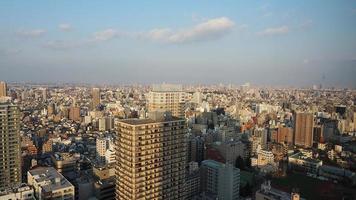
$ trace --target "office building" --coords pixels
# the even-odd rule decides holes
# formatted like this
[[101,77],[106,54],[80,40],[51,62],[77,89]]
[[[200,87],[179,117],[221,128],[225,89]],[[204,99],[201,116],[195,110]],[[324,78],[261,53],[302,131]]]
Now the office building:
[[312,113],[296,113],[295,118],[295,135],[294,133],[295,141],[295,145],[304,147],[309,148],[307,147],[312,147],[313,141],[313,130],[314,118]]
[[21,181],[21,162],[20,139],[20,111],[17,105],[11,103],[9,99],[5,97],[0,98],[0,189],[4,189],[4,188],[18,185]]
[[116,175],[117,180],[116,185],[116,192],[117,198],[121,200],[140,199],[184,199],[185,164],[186,154],[185,140],[186,128],[185,121],[179,118],[171,116],[170,113],[153,112],[149,114],[149,118],[145,119],[130,119],[118,121],[116,129],[118,133],[116,143],[116,156],[117,160]]
[[35,191],[35,195],[38,200],[48,200],[52,199],[71,200],[75,200],[75,192],[74,187],[65,177],[52,167],[40,167],[31,170],[27,172],[28,178],[28,184],[33,187]]
[[201,181],[202,191],[206,193],[216,197],[216,199],[233,200],[239,199],[240,170],[239,169],[230,164],[225,164],[212,160],[204,160],[201,164]]
[[185,112],[184,108],[187,96],[185,92],[184,93],[182,87],[183,86],[179,85],[161,84],[163,85],[153,85],[153,89],[148,94],[148,110],[149,112],[156,111],[167,111],[171,112],[173,116],[179,117],[183,117],[185,116]]

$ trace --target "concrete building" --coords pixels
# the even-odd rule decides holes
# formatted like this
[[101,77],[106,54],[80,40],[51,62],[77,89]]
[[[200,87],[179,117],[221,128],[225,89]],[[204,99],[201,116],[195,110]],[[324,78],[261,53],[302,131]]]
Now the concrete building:
[[201,165],[201,188],[203,192],[210,194],[216,195],[217,199],[232,200],[239,199],[239,195],[240,173],[240,169],[236,168],[229,164],[224,164],[216,161],[210,160],[204,160]]
[[187,95],[186,94],[183,90],[181,85],[180,85],[161,84],[163,85],[153,85],[153,89],[148,94],[148,110],[149,112],[156,111],[167,111],[171,112],[173,116],[180,117],[184,117],[185,113],[184,106],[187,99]]
[[21,184],[19,185],[14,187],[8,188],[5,190],[0,191],[0,199],[5,200],[34,200],[34,189],[25,184]]
[[2,81],[0,81],[0,99],[2,97],[6,97],[7,95],[7,86],[6,82]]
[[81,122],[80,107],[77,106],[73,106],[69,108],[69,119],[75,121],[79,122],[80,120]]
[[116,171],[117,178],[116,187],[116,197],[122,200],[137,199],[184,199],[186,152],[185,140],[186,128],[185,121],[179,118],[171,116],[169,113],[156,113],[149,113],[149,118],[145,119],[129,119],[120,121],[117,123],[116,158],[117,162]]
[[187,147],[188,147],[187,154],[187,162],[191,162],[192,161],[200,163],[200,162],[204,160],[204,142],[203,138],[199,137],[196,137],[189,139]]
[[64,174],[69,172],[69,173],[77,170],[77,163],[80,158],[78,157],[81,155],[77,154],[63,153],[55,153],[55,154],[51,156],[52,161],[54,164],[55,169],[60,173]]
[[0,160],[0,190],[5,188],[14,186],[18,185],[21,181],[21,166],[20,135],[20,111],[17,105],[11,103],[9,99],[5,97],[0,97]]
[[271,187],[270,182],[269,180],[261,185],[261,189],[256,191],[255,196],[255,200],[301,200],[304,198],[300,198],[300,194],[297,192],[287,193],[276,189]]
[[108,148],[108,143],[107,138],[98,136],[96,139],[96,155],[97,161],[101,163],[105,163],[105,154]]
[[65,177],[52,167],[42,167],[36,168],[31,170],[27,172],[28,178],[28,184],[33,187],[35,191],[35,195],[38,200],[48,200],[52,199],[71,200],[75,200],[75,191],[74,187]]
[[219,142],[215,142],[213,145],[213,147],[217,149],[224,158],[227,164],[228,163],[234,165],[235,165],[236,160],[239,156],[244,159],[246,157],[245,150],[245,144],[244,144],[240,141],[230,141],[228,142],[222,142],[224,143]]
[[95,110],[100,104],[100,100],[101,98],[100,93],[100,89],[98,88],[93,88],[92,91],[92,109]]
[[319,167],[323,166],[322,165],[322,161],[317,159],[312,158],[310,154],[309,156],[307,153],[302,152],[298,152],[298,153],[291,155],[288,158],[288,162],[290,167],[298,170],[306,172],[311,173],[317,174],[319,170]]
[[94,195],[97,200],[114,200],[115,198],[115,170],[114,165],[106,165],[104,166],[93,166],[93,173],[95,182],[94,183]]
[[293,144],[293,129],[291,127],[287,127],[279,126],[277,132],[277,138],[276,142],[280,143],[289,144],[289,145]]
[[295,145],[304,147],[309,148],[307,147],[312,147],[313,143],[313,134],[314,118],[312,113],[296,113],[295,116],[295,135],[294,133],[295,141]]

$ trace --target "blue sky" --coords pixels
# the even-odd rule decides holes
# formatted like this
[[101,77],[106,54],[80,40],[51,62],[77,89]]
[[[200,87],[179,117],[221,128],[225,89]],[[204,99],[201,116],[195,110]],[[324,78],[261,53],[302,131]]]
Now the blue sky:
[[240,84],[247,82],[258,85],[304,86],[321,83],[325,85],[341,87],[356,87],[356,1],[334,1],[330,0],[310,1],[270,1],[266,0],[256,1],[209,1],[205,0],[187,1],[13,1],[0,1],[0,79],[12,82],[62,82],[93,83],[152,83],[165,82],[195,84],[206,84],[225,83]]

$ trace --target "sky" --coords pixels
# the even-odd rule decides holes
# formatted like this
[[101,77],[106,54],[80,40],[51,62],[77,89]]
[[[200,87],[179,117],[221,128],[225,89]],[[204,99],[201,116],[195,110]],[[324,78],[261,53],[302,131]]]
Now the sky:
[[0,80],[11,82],[123,84],[141,83],[146,84],[166,82],[171,83],[196,84],[242,84],[249,81],[252,85],[269,86],[309,86],[316,84],[338,87],[356,87],[356,1],[314,0],[282,1],[265,0],[255,1],[223,0],[215,1],[211,0],[143,1],[100,0],[96,1],[73,0],[38,0],[28,1],[13,0],[0,2]]

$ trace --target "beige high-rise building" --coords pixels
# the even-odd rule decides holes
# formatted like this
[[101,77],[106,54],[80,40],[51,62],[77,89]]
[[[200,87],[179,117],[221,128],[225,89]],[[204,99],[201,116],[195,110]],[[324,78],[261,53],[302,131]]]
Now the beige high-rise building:
[[312,113],[296,113],[295,118],[295,132],[294,136],[295,141],[295,145],[299,146],[308,147],[312,147],[313,143],[313,132],[314,122],[314,118]]
[[7,96],[7,84],[5,82],[1,81],[0,82],[0,97],[4,97]]
[[21,183],[21,163],[20,140],[20,112],[18,106],[12,103],[6,98],[0,98],[0,190],[9,187],[14,186],[17,184]]
[[186,130],[185,120],[162,113],[154,112],[156,113],[150,113],[150,117],[146,119],[129,119],[120,121],[115,125],[118,133],[116,144],[116,158],[117,162],[116,171],[117,182],[116,187],[116,199],[125,200],[157,200],[184,199],[185,162],[186,156],[185,138]]
[[148,110],[149,112],[158,111],[167,111],[171,112],[173,116],[180,117],[184,117],[185,115],[184,107],[187,97],[187,95],[183,90],[181,85],[163,84],[161,85],[153,85],[153,89],[148,94]]
[[100,103],[100,89],[98,88],[93,88],[92,91],[92,109],[95,110]]

